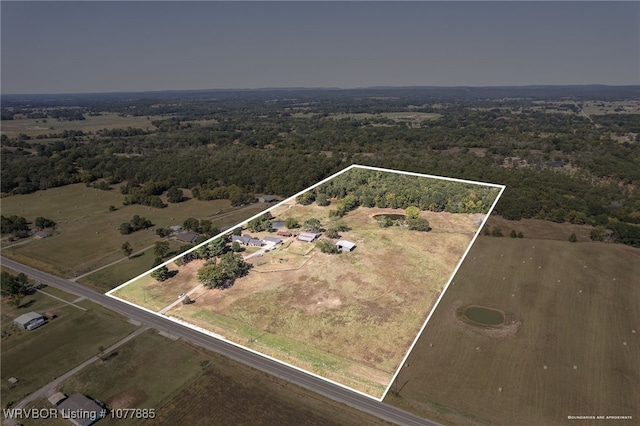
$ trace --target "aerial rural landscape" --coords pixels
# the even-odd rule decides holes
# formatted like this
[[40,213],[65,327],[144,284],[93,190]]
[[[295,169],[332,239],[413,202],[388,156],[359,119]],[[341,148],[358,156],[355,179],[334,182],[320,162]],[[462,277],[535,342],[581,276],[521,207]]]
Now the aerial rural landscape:
[[[382,397],[393,375],[497,198],[501,187],[448,181],[424,176],[412,176],[386,170],[351,167],[324,183],[278,204],[262,215],[169,261],[151,272],[108,293],[113,296],[210,331],[236,343],[378,398]],[[238,270],[234,277],[226,277],[217,272],[230,261]],[[175,303],[176,293],[183,303]]]
[[640,420],[640,157],[640,3],[626,2],[15,2],[1,2],[2,94],[0,101],[0,401],[3,425],[474,425],[636,425]]

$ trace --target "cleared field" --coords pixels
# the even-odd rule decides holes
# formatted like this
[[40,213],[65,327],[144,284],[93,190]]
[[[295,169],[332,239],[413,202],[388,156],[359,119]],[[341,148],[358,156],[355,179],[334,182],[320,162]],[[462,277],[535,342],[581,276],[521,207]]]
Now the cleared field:
[[[154,331],[147,331],[105,356],[106,360],[93,363],[63,383],[60,390],[68,395],[78,392],[89,395],[104,402],[108,408],[145,408],[160,407],[169,399],[173,397],[201,372],[210,362],[205,351],[197,350],[183,342],[169,339],[158,334]],[[137,424],[141,421],[126,421],[108,416],[100,424]]]
[[[523,239],[479,237],[399,374],[384,401],[448,424],[555,425],[583,423],[567,416],[592,415],[634,416],[632,420],[616,420],[616,424],[636,424],[640,414],[640,370],[637,363],[640,358],[640,286],[640,250],[620,245]],[[469,325],[458,318],[459,308],[472,304],[498,309],[507,313],[508,325],[500,329]]]
[[[167,208],[159,209],[137,205],[122,206],[123,196],[118,190],[102,191],[87,187],[83,183],[22,195],[2,198],[3,215],[17,215],[25,217],[29,221],[34,221],[36,217],[42,216],[55,221],[57,226],[51,237],[14,246],[3,250],[3,255],[37,268],[65,277],[77,276],[124,257],[120,246],[127,240],[136,252],[153,244],[158,240],[154,227],[127,235],[121,235],[117,228],[121,223],[128,222],[137,214],[151,220],[157,226],[164,227],[183,223],[188,217],[211,218],[215,226],[221,227],[235,224],[262,210],[264,206],[253,204],[240,208],[232,208],[228,200],[201,201],[193,199],[177,204],[169,204]],[[117,206],[117,211],[108,211],[110,205]],[[3,240],[3,247],[11,244]]]
[[56,133],[60,133],[66,130],[80,130],[86,133],[104,129],[124,129],[128,127],[139,128],[145,130],[155,130],[155,126],[150,122],[163,118],[160,116],[146,117],[138,116],[140,117],[129,116],[123,117],[113,113],[104,113],[99,116],[85,116],[86,120],[76,121],[59,121],[53,118],[41,119],[24,119],[2,120],[2,134],[6,134],[10,138],[16,137],[21,133],[33,137],[46,134]]
[[[107,347],[116,342],[134,330],[134,326],[118,315],[88,301],[82,301],[76,304],[89,310],[84,311],[41,293],[37,292],[23,299],[23,309],[2,302],[2,357],[1,374],[3,379],[0,388],[3,406],[10,401],[15,402],[49,382],[51,378],[59,376],[98,353],[100,346]],[[16,329],[12,322],[16,317],[31,311],[42,313],[51,311],[58,316],[37,329],[30,331]],[[43,291],[69,301],[76,300],[74,296],[46,286]],[[8,382],[4,378],[15,377],[20,381],[11,389]]]
[[188,383],[181,392],[160,408],[155,419],[147,421],[142,425],[174,425],[178,424],[201,425],[209,425],[217,419],[224,419],[224,424],[276,425],[387,425],[388,423],[372,416],[275,377],[221,357],[212,355],[212,364],[194,380]]
[[[224,336],[233,341],[375,396],[381,395],[477,229],[474,215],[424,212],[423,216],[431,222],[432,231],[425,233],[394,227],[381,229],[373,216],[377,214],[404,212],[392,209],[378,209],[361,207],[338,220],[352,230],[342,233],[342,237],[357,244],[355,251],[336,255],[323,254],[311,244],[290,239],[281,247],[262,256],[248,259],[256,266],[247,276],[238,280],[232,288],[225,290],[199,290],[190,297],[197,303],[179,306],[166,313]],[[175,277],[160,284],[146,276],[113,293],[117,297],[157,310],[176,300],[177,294],[195,288],[198,284],[196,273],[202,261],[194,261],[181,268]],[[320,219],[326,228],[338,221],[328,216],[329,207],[290,205],[282,205],[271,213],[279,219],[294,217],[301,223],[312,217]]]
[[576,225],[568,223],[556,223],[535,219],[508,220],[496,215],[491,215],[485,224],[485,228],[492,230],[495,228],[499,228],[505,237],[509,237],[511,230],[522,232],[525,238],[531,238],[551,240],[568,241],[569,236],[575,232],[578,242],[590,242],[590,233],[593,227],[589,225]]

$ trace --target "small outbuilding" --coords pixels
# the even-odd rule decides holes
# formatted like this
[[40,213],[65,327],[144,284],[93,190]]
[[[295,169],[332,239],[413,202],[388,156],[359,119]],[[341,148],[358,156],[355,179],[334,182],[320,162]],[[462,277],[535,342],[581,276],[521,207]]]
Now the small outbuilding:
[[286,237],[291,237],[292,235],[292,233],[287,231],[278,231],[276,234],[276,235]]
[[276,197],[272,195],[263,195],[259,197],[258,196],[258,201],[262,203],[272,202],[277,200],[277,197]]
[[51,236],[51,234],[45,231],[38,231],[33,234],[33,235],[35,239],[41,239],[46,238]]
[[302,232],[298,235],[297,239],[301,241],[309,242],[313,242],[316,238],[317,239],[320,234],[313,233],[307,232]]
[[356,246],[355,244],[346,240],[340,240],[336,242],[336,247],[340,250],[344,252],[351,252]]
[[68,397],[63,393],[61,392],[56,392],[55,394],[51,395],[48,399],[48,400],[52,405],[56,406],[58,405]]
[[35,312],[29,312],[17,317],[14,321],[14,325],[22,329],[28,330],[32,330],[44,324],[45,319],[42,315]]
[[106,415],[106,410],[93,400],[80,393],[76,393],[68,397],[58,404],[58,408],[64,417],[70,420],[75,426],[89,426]]
[[195,243],[199,235],[198,233],[194,232],[185,232],[176,235],[176,239],[183,242],[190,243],[190,244]]
[[264,242],[276,244],[276,245],[282,243],[282,240],[278,238],[274,237],[272,237],[266,236],[268,237],[264,237],[263,240]]

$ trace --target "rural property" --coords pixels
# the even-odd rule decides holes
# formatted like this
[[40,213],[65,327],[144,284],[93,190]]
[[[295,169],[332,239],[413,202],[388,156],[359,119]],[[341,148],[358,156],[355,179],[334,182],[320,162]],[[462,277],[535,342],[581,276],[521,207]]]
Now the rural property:
[[375,398],[383,399],[394,377],[504,188],[498,185],[439,178],[360,166],[352,166],[289,199],[205,242],[107,293],[112,297],[146,309]]

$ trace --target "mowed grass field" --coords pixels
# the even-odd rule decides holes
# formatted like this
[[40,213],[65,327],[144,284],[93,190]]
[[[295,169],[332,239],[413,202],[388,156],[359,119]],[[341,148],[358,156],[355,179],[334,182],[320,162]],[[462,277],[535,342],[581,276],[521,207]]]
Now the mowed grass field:
[[[440,293],[469,244],[476,229],[473,215],[423,212],[434,230],[425,233],[394,227],[382,229],[372,217],[376,214],[401,212],[391,209],[360,208],[339,220],[352,229],[341,236],[358,246],[353,252],[336,255],[323,254],[311,244],[299,241],[290,241],[274,251],[248,260],[256,266],[247,276],[237,280],[232,288],[225,290],[199,290],[190,297],[197,303],[175,307],[168,314],[210,330],[238,343],[376,396],[381,396]],[[195,288],[198,284],[196,274],[203,261],[194,261],[179,269],[176,276],[160,284],[146,276],[115,292],[114,295],[157,311],[175,300],[178,294]],[[311,217],[319,218],[327,228],[336,220],[328,216],[329,208],[323,206],[280,206],[272,212],[280,220],[295,216],[300,223]]]
[[[568,416],[591,415],[633,416],[633,420],[615,420],[616,424],[636,424],[640,416],[640,367],[640,285],[640,250],[621,245],[507,238],[479,237],[453,281],[402,369],[385,401],[447,424],[554,425],[594,423],[569,420]],[[482,327],[465,324],[457,319],[456,309],[471,304],[501,309],[514,321],[512,332],[501,336]]]
[[[374,417],[222,356],[179,340],[171,340],[152,331],[147,331],[120,347],[104,361],[95,362],[63,383],[60,390],[68,394],[80,392],[101,400],[111,409],[118,408],[155,409],[155,418],[146,421],[139,419],[115,419],[110,416],[100,420],[100,424],[111,425],[166,425],[187,424],[191,425],[234,424],[270,425],[276,424],[341,425],[357,424],[378,425],[389,424]],[[31,420],[28,425],[68,424],[68,420],[60,421],[45,420]],[[27,407],[49,409],[52,405],[42,398]]]
[[[97,354],[100,346],[107,347],[121,339],[134,330],[134,326],[118,315],[86,300],[78,302],[77,305],[86,309],[85,311],[42,293],[37,292],[26,296],[22,302],[26,307],[18,308],[2,301],[2,311],[1,315],[3,336],[1,340],[2,347],[1,354],[2,358],[1,371],[2,381],[0,388],[3,406],[10,401],[18,402],[23,397],[45,385],[52,379],[64,373]],[[37,329],[30,331],[17,329],[13,324],[13,320],[23,314],[33,311],[43,314],[49,310],[58,316]],[[72,302],[77,297],[46,286],[43,291],[64,300]],[[11,389],[7,379],[14,376],[20,381]]]
[[[69,278],[89,272],[99,267],[123,258],[121,246],[127,240],[136,252],[160,240],[155,233],[156,227],[165,227],[183,223],[188,217],[210,218],[218,228],[235,224],[264,209],[263,205],[253,204],[240,208],[232,208],[228,200],[201,201],[193,199],[177,204],[169,204],[167,208],[161,209],[137,205],[122,206],[124,196],[118,190],[102,191],[87,187],[83,183],[22,195],[2,198],[2,211],[5,216],[15,215],[22,216],[32,223],[38,215],[53,220],[58,224],[51,237],[39,240],[32,239],[25,243],[6,248],[13,243],[3,241],[3,255],[45,271]],[[157,226],[127,235],[121,235],[118,228],[121,223],[130,221],[135,214],[152,221]],[[110,205],[117,207],[116,211],[108,211]],[[148,266],[152,265],[153,259],[149,259]]]
[[129,116],[123,117],[113,113],[104,113],[99,116],[85,116],[86,120],[74,121],[59,121],[53,118],[47,118],[45,123],[42,119],[24,119],[2,120],[2,134],[6,135],[10,138],[16,137],[22,133],[30,136],[33,138],[40,135],[61,133],[65,130],[80,130],[86,133],[104,129],[125,129],[129,127],[152,131],[156,128],[151,122],[158,119],[162,119],[162,116],[140,117]]

